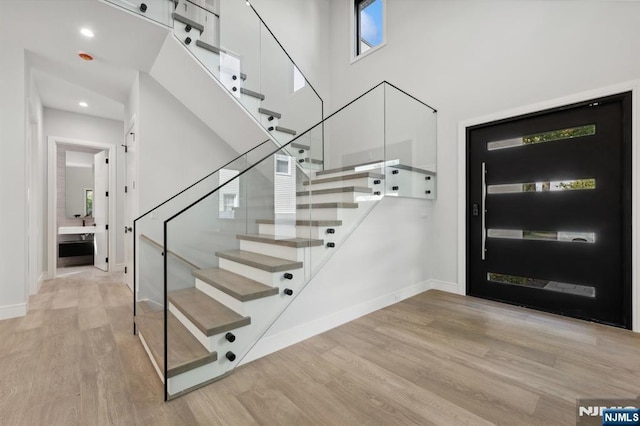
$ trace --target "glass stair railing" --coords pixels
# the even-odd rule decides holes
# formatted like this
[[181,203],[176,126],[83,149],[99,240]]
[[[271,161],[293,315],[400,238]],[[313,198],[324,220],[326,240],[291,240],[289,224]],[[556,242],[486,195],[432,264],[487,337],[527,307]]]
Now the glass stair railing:
[[[172,28],[175,36],[182,44],[237,100],[246,110],[271,136],[278,147],[292,140],[295,136],[320,122],[323,116],[323,101],[252,6],[247,7],[248,2],[237,0],[107,0],[107,1]],[[299,148],[292,147],[286,150],[299,159],[309,159],[301,164],[304,168],[316,169],[322,164],[323,158],[306,158]]]
[[[383,82],[280,148],[272,149],[257,161],[240,160],[217,171],[220,181],[212,180],[211,191],[187,204],[161,222],[151,214],[144,218],[147,228],[153,220],[153,237],[136,230],[138,246],[146,247],[144,253],[139,251],[140,283],[136,301],[138,307],[135,319],[139,335],[165,384],[165,398],[170,399],[225,376],[238,366],[261,338],[383,197],[409,197],[432,201],[436,194],[435,110],[387,83]],[[307,159],[326,153],[327,165],[313,172],[300,168],[303,162],[290,154],[294,146],[304,151]]]

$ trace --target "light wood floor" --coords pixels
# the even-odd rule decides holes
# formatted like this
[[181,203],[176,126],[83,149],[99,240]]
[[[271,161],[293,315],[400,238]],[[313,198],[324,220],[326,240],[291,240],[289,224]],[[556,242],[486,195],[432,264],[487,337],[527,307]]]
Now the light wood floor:
[[131,294],[117,276],[92,271],[44,283],[41,292],[30,300],[31,309],[27,317],[0,321],[0,425],[100,425],[104,424],[141,425],[236,425],[263,424],[267,425],[458,424],[573,424],[575,420],[575,399],[579,397],[637,397],[640,393],[640,337],[630,332],[471,298],[430,291],[237,369],[230,377],[168,403],[162,401],[162,386],[137,337],[132,335]]

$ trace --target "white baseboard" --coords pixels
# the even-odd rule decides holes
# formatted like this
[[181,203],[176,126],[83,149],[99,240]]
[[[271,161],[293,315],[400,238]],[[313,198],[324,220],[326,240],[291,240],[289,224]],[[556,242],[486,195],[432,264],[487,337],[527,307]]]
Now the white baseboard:
[[25,301],[25,303],[16,304],[12,305],[0,306],[0,320],[18,317],[27,315],[28,305]]
[[242,361],[241,365],[247,363],[329,330],[365,315],[426,291],[430,289],[430,281],[425,281],[406,288],[348,308],[299,325],[274,335],[262,339],[256,344]]
[[460,289],[457,283],[438,280],[434,279],[429,279],[428,283],[431,289],[439,290],[451,293],[464,295],[465,293],[464,289]]

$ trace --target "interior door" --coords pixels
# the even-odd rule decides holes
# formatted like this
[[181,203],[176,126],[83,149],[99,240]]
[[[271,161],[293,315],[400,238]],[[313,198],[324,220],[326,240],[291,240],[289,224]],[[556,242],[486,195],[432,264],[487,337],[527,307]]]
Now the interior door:
[[94,155],[94,191],[93,210],[95,223],[94,246],[94,266],[104,271],[108,271],[108,236],[107,232],[108,214],[108,199],[107,195],[108,187],[108,172],[107,155],[106,151],[102,151]]
[[467,294],[629,328],[631,323],[631,95],[627,93],[467,129]]
[[127,134],[125,142],[126,174],[125,207],[125,263],[126,267],[124,277],[128,286],[133,290],[133,281],[134,273],[133,264],[134,260],[133,245],[133,224],[137,211],[135,190],[136,191],[135,177],[136,157],[136,149],[134,127],[133,125],[131,129]]

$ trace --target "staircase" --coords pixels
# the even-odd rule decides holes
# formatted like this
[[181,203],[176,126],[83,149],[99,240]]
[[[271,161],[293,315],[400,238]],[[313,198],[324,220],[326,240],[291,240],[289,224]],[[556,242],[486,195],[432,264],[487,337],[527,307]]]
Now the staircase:
[[[272,144],[264,143],[136,219],[134,226],[135,277],[134,284],[134,328],[165,386],[165,399],[172,399],[230,374],[382,199],[387,196],[435,200],[435,153],[421,145],[435,137],[435,110],[384,81],[325,119],[300,118],[299,112],[314,111],[317,105],[322,118],[322,102],[307,81],[306,92],[278,100],[278,90],[271,90],[295,66],[260,19],[261,46],[277,45],[271,56],[283,56],[276,62],[259,50],[266,63],[256,66],[251,47],[223,38],[222,19],[239,25],[257,13],[240,1],[221,2],[229,8],[221,11],[208,8],[206,0],[168,0],[173,9],[165,24],[172,26],[175,37],[215,78],[270,137]],[[166,6],[166,0],[155,0],[139,10],[147,16],[158,6]],[[126,0],[108,0],[131,10],[138,10]],[[343,152],[345,139],[351,142],[352,152]],[[244,16],[235,23],[234,14]],[[326,152],[335,155],[328,162]],[[241,28],[235,32],[241,40]]]
[[[254,343],[264,331],[264,325],[273,322],[274,306],[277,313],[300,291],[312,270],[305,270],[305,264],[317,268],[347,235],[342,228],[351,228],[375,202],[379,200],[384,178],[380,168],[365,172],[355,172],[360,165],[315,172],[314,178],[301,182],[309,190],[297,192],[297,217],[305,217],[290,224],[295,230],[295,237],[278,236],[276,232],[279,226],[274,219],[257,219],[258,234],[237,234],[240,245],[239,249],[216,252],[219,267],[192,270],[195,287],[168,292],[167,339],[169,348],[167,372],[168,392],[171,398],[225,376],[239,355],[246,356],[248,342]],[[140,308],[141,314],[135,318],[139,336],[164,381],[162,369],[164,352],[162,311]]]

